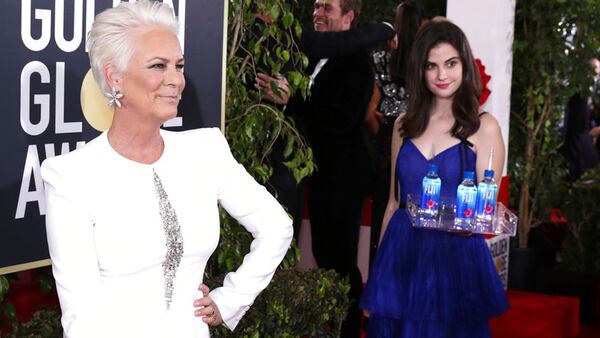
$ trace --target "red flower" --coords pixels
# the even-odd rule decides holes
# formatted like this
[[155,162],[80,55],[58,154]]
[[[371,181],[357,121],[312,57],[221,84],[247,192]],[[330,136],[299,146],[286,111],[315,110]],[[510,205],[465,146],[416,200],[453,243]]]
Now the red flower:
[[488,98],[491,93],[491,91],[487,86],[491,78],[491,76],[485,73],[485,66],[483,65],[481,60],[477,58],[475,61],[479,71],[481,81],[482,89],[481,95],[479,99],[479,104],[482,105],[486,102]]

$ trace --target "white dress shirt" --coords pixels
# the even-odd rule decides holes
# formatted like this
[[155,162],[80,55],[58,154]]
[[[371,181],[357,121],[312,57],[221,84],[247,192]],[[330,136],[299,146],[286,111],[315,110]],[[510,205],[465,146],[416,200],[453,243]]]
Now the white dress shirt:
[[324,58],[319,60],[312,74],[310,75],[309,80],[308,89],[310,90],[312,87],[317,76],[328,61],[330,59],[326,58]]
[[[105,132],[82,148],[65,155],[47,159],[42,166],[42,176],[46,184],[47,213],[46,224],[51,259],[62,311],[62,323],[66,338],[168,337],[191,338],[209,337],[208,326],[194,315],[193,302],[199,294],[197,289],[202,280],[207,261],[217,246],[220,232],[218,203],[254,236],[250,251],[239,268],[226,276],[222,287],[213,290],[209,295],[217,304],[226,325],[232,330],[253,302],[258,293],[267,286],[290,244],[292,235],[292,222],[276,200],[245,171],[233,158],[226,141],[218,128],[177,132],[161,131],[165,146],[162,156],[155,163],[148,165],[132,161],[119,155],[110,145]],[[153,179],[154,171],[158,175],[176,213],[183,240],[183,255],[176,271],[172,301],[168,310],[165,300],[165,281],[162,264],[165,260],[166,240]]]

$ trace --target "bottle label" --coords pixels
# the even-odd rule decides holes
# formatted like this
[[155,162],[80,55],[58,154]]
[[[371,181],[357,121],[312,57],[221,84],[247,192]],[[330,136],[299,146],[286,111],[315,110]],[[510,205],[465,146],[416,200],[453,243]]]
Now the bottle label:
[[457,197],[456,216],[462,218],[472,219],[475,214],[476,200],[477,192],[475,188],[459,187]]
[[439,180],[429,180],[426,178],[423,182],[423,189],[421,201],[421,209],[437,210],[439,202],[441,185]]
[[480,184],[480,188],[478,192],[477,209],[477,215],[492,217],[494,213],[496,205],[497,195],[497,185]]

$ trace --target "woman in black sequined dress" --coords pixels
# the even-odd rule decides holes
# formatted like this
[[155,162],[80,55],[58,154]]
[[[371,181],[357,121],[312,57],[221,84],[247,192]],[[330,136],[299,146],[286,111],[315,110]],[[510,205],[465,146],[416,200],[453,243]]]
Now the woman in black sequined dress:
[[388,41],[389,50],[376,51],[372,54],[375,73],[375,81],[374,92],[370,102],[366,116],[366,121],[369,132],[374,138],[374,153],[375,179],[373,191],[373,199],[371,229],[371,250],[370,258],[374,257],[378,243],[383,215],[388,200],[390,177],[390,149],[392,130],[395,120],[401,113],[406,111],[406,96],[404,86],[404,77],[406,64],[414,38],[422,20],[421,11],[413,1],[403,1],[397,6],[394,24],[396,34],[394,38]]

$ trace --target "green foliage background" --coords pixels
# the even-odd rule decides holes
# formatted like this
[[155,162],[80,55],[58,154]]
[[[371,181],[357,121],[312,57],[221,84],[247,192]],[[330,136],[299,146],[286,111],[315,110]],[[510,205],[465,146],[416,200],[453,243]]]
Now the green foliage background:
[[566,238],[559,256],[560,266],[567,270],[596,274],[600,273],[600,209],[598,206],[598,196],[600,196],[600,166],[587,171],[582,177],[571,185],[566,194],[564,211],[565,215],[569,221],[567,228],[567,233]]
[[[234,156],[260,183],[266,183],[272,174],[272,168],[267,159],[277,139],[285,144],[284,163],[292,172],[298,182],[311,174],[315,168],[312,158],[312,151],[294,127],[294,121],[284,115],[279,107],[261,100],[261,92],[253,89],[257,71],[272,74],[282,72],[284,67],[293,94],[305,96],[309,78],[302,72],[309,60],[299,51],[298,42],[303,30],[303,23],[296,17],[298,1],[265,0],[261,1],[229,1],[225,133]],[[300,337],[304,336],[337,337],[348,306],[348,284],[332,271],[300,271],[294,268],[300,256],[297,247],[293,245],[269,287],[260,295],[233,333],[223,327],[210,328],[213,337]],[[205,281],[211,287],[220,286],[225,273],[236,268],[250,247],[251,237],[234,219],[221,212],[221,238],[219,246],[207,266]],[[257,13],[268,14],[272,20],[270,24],[254,19]]]
[[549,219],[548,208],[562,207],[562,199],[568,187],[566,180],[567,169],[560,151],[563,140],[561,133],[565,105],[569,97],[578,92],[583,93],[589,90],[592,73],[587,64],[587,58],[598,54],[600,43],[600,2],[593,0],[530,0],[517,1],[514,38],[513,77],[512,85],[509,154],[509,175],[511,179],[511,205],[519,207],[519,245],[524,248],[527,244],[527,235],[531,227]]

